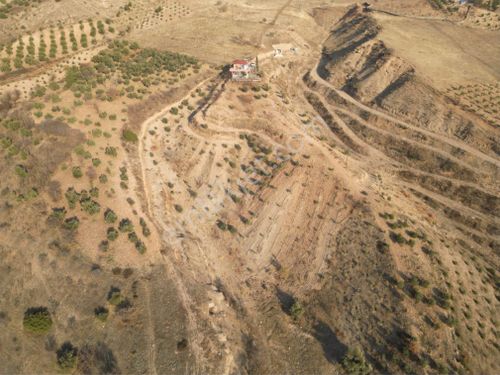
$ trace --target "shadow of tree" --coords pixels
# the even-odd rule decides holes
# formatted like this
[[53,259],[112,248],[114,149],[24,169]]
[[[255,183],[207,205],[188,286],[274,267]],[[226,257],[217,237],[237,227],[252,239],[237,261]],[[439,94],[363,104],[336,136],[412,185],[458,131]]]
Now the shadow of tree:
[[[339,362],[344,357],[348,350],[347,346],[339,340],[328,324],[320,320],[314,323],[312,333],[314,337],[322,346],[325,356],[329,362],[334,363]],[[292,295],[278,288],[275,291],[282,309],[286,314],[289,314],[292,307],[296,300]]]
[[338,362],[344,357],[348,350],[348,348],[345,344],[340,341],[336,335],[328,325],[321,321],[319,321],[313,325],[313,336],[321,343],[324,353],[325,357],[331,362]]
[[282,290],[278,288],[277,287],[276,293],[282,309],[284,312],[288,314],[291,308],[295,301],[295,299],[291,294],[287,293]]

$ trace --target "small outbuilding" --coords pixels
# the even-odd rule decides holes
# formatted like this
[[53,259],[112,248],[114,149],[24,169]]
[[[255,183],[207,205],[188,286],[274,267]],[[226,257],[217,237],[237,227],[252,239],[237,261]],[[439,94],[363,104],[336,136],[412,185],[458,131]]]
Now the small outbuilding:
[[273,50],[273,55],[275,58],[278,57],[283,57],[290,54],[296,54],[297,50],[292,44],[288,43],[282,43],[280,44],[276,44],[272,46]]

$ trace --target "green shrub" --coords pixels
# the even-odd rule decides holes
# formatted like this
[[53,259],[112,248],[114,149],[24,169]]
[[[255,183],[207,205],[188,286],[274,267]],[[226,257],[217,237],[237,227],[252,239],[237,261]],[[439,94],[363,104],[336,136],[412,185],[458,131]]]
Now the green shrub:
[[76,217],[70,217],[64,221],[63,226],[66,229],[73,231],[77,230],[79,226],[79,219]]
[[9,148],[12,144],[12,139],[8,137],[2,136],[0,136],[0,145],[5,149]]
[[123,300],[119,303],[116,306],[116,310],[118,311],[127,309],[131,307],[132,305],[129,299],[127,298],[123,298]]
[[91,153],[84,148],[83,145],[80,145],[76,147],[74,151],[75,151],[76,154],[84,158],[85,159],[91,159],[92,157]]
[[60,89],[60,85],[57,82],[53,81],[49,83],[48,87],[53,91],[59,90]]
[[24,178],[28,176],[28,171],[26,167],[22,165],[16,165],[15,170],[15,172],[19,177]]
[[119,288],[115,287],[112,286],[109,291],[108,294],[107,299],[110,304],[115,306],[121,303],[124,299]]
[[114,147],[109,146],[105,148],[105,154],[111,156],[116,157],[117,155],[117,149]]
[[73,187],[69,187],[71,188],[68,188],[65,194],[69,207],[72,209],[76,207],[76,204],[79,200],[80,195]]
[[132,231],[132,232],[129,233],[128,236],[129,241],[134,243],[138,241],[139,239],[136,233]]
[[58,103],[61,102],[61,99],[59,95],[55,94],[51,94],[50,96],[50,100],[54,103]]
[[102,21],[98,20],[97,23],[97,27],[98,31],[100,34],[104,34],[105,32],[105,30],[104,25]]
[[302,306],[299,301],[296,300],[290,308],[289,311],[290,316],[295,320],[298,320],[303,315],[304,311],[303,307]]
[[[8,152],[8,156],[11,157],[19,154],[21,150],[20,149],[17,145],[13,144],[9,147]],[[19,165],[20,166],[16,166],[15,169],[16,174],[20,177],[26,177],[28,172],[27,171],[26,167]]]
[[96,214],[100,212],[100,204],[89,197],[81,200],[80,201],[81,206],[84,211],[91,215],[92,215]]
[[183,211],[183,209],[181,205],[177,204],[175,204],[174,207],[177,212],[182,213]]
[[132,222],[128,219],[122,219],[119,224],[119,230],[122,232],[132,232],[133,230],[133,226]]
[[72,169],[72,173],[73,177],[77,178],[81,178],[83,175],[83,173],[80,167],[73,167]]
[[50,216],[50,217],[58,222],[62,222],[64,219],[67,213],[65,206],[60,208],[52,208],[52,212]]
[[416,238],[419,237],[418,233],[414,231],[408,230],[405,231],[408,236],[412,238]]
[[67,43],[66,39],[65,32],[64,30],[61,30],[60,39],[60,43],[62,48],[62,52],[63,54],[67,54],[68,52]]
[[49,57],[52,59],[56,57],[57,51],[57,44],[55,39],[51,36],[50,41]]
[[143,218],[140,218],[140,224],[142,228],[142,232],[145,237],[148,237],[151,233],[151,232],[148,227],[147,224]]
[[65,88],[73,90],[75,93],[78,92],[82,93],[87,92],[87,93],[91,92],[93,84],[94,86],[97,73],[95,69],[91,66],[83,65],[78,66],[72,66],[66,69],[65,80]]
[[97,187],[92,187],[89,191],[90,196],[96,198],[100,197],[99,196],[99,188]]
[[33,133],[32,132],[30,129],[25,128],[21,128],[20,131],[20,135],[22,135],[24,137],[31,137]]
[[87,48],[88,46],[88,42],[87,35],[84,33],[82,33],[80,39],[80,43],[82,47],[83,48]]
[[30,332],[37,333],[44,333],[48,331],[51,327],[53,323],[49,312],[46,307],[31,307],[26,310],[24,314],[23,325],[24,329]]
[[72,369],[76,366],[78,352],[77,348],[72,345],[69,341],[63,343],[56,353],[57,357],[57,363],[61,369],[66,370]]
[[128,178],[127,171],[126,167],[120,167],[120,179],[123,181],[128,181]]
[[135,242],[135,246],[137,251],[142,254],[146,252],[147,249],[146,248],[145,244],[140,240],[139,240]]
[[384,241],[377,240],[377,250],[381,252],[387,252],[389,249],[389,244],[388,244]]
[[389,235],[392,241],[399,244],[402,244],[406,243],[406,239],[400,234],[392,231],[391,230]]
[[440,288],[436,288],[434,291],[436,303],[441,307],[444,309],[449,309],[451,306],[451,296],[447,291]]
[[118,218],[116,214],[112,209],[108,208],[105,212],[104,215],[104,219],[106,223],[111,224],[115,222]]
[[122,135],[123,139],[128,142],[135,143],[138,141],[138,137],[132,130],[128,129],[124,129]]
[[104,322],[107,320],[109,314],[109,310],[105,307],[101,306],[94,308],[94,313],[97,319]]
[[408,225],[406,221],[400,220],[398,219],[395,223],[387,222],[387,225],[392,229],[406,228]]
[[0,71],[5,72],[10,72],[12,69],[10,63],[10,58],[2,58],[0,66]]
[[444,323],[451,327],[457,325],[458,321],[455,317],[451,315],[448,315],[442,318],[442,319]]
[[370,364],[366,362],[365,357],[363,353],[358,347],[353,350],[349,350],[347,354],[344,357],[341,362],[342,366],[347,374],[358,375],[366,375],[372,372],[372,368]]
[[107,231],[107,239],[110,241],[114,241],[118,238],[119,234],[119,232],[113,227],[109,227]]
[[227,230],[227,224],[220,220],[217,220],[216,225],[217,225],[219,229],[223,230]]
[[109,249],[109,241],[105,240],[104,240],[100,242],[99,247],[98,247],[100,251],[105,252]]

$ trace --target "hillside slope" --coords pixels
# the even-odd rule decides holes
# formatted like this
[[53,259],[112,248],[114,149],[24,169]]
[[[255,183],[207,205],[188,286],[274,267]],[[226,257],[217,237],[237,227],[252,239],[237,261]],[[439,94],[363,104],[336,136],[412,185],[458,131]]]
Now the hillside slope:
[[[440,14],[424,1],[379,0],[376,11],[366,13],[346,0],[327,6],[321,1],[165,1],[143,0],[131,3],[92,2],[96,19],[73,19],[70,11],[60,15],[61,25],[39,28],[43,14],[32,15],[32,28],[20,30],[1,53],[4,70],[0,75],[0,285],[0,373],[151,374],[203,374],[498,373],[498,277],[500,241],[499,130],[495,125],[491,102],[482,103],[483,113],[445,95],[422,68],[383,40],[390,17],[402,17],[418,31],[422,16],[430,26]],[[268,57],[259,60],[262,78],[258,83],[231,82],[225,69],[202,61],[199,56],[225,62],[261,51]],[[288,42],[297,48],[277,58],[272,57],[272,44]],[[21,13],[11,13],[3,25],[13,31]],[[44,0],[23,11],[30,14],[51,5]],[[171,48],[179,53],[144,47],[143,43]],[[72,2],[60,1],[54,9],[68,9]],[[476,56],[473,47],[462,55]],[[207,31],[200,34],[201,20]]]

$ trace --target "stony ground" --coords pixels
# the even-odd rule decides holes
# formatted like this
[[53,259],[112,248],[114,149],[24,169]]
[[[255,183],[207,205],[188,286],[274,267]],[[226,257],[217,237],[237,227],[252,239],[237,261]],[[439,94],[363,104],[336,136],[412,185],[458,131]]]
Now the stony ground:
[[[494,64],[499,32],[481,27],[469,28],[455,13],[442,10],[426,1],[380,1],[366,14],[347,1],[322,2],[276,1],[178,1],[88,2],[81,14],[73,1],[17,4],[0,23],[2,34],[0,85],[0,251],[3,258],[1,277],[0,332],[2,373],[284,373],[353,373],[351,355],[375,373],[493,373],[498,371],[497,319],[498,301],[497,278],[499,239],[499,127],[496,109],[500,69]],[[231,83],[221,67],[235,58],[259,54],[262,81],[250,84]],[[271,44],[292,42],[298,52],[272,59]]]

